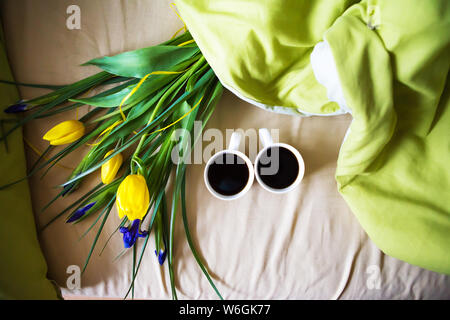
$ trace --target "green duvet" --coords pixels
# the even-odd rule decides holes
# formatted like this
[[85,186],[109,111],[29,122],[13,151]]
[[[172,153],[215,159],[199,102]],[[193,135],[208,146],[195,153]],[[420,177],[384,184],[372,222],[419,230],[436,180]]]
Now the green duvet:
[[321,41],[326,41],[331,49],[346,103],[354,119],[340,150],[336,175],[339,190],[369,236],[386,254],[434,271],[450,274],[450,116],[449,89],[447,78],[450,62],[450,0],[385,0],[373,1],[299,0],[295,1],[279,0],[177,0],[177,5],[183,19],[210,64],[224,85],[244,99],[269,110],[306,115],[335,115],[346,111],[338,103],[329,101],[326,88],[317,81],[311,66],[310,57],[315,45]]
[[[38,241],[29,189],[27,181],[23,181],[0,192],[0,213],[1,217],[0,232],[0,300],[13,299],[57,299],[59,295],[52,283],[46,278],[47,266]],[[17,130],[7,139],[7,143],[0,143],[0,185],[19,179],[26,174],[26,162],[21,129]],[[14,122],[14,117],[3,113],[4,108],[16,102],[19,97],[16,86],[0,84],[0,130],[7,130]],[[11,81],[13,80],[7,59],[2,29],[0,25],[0,79]]]

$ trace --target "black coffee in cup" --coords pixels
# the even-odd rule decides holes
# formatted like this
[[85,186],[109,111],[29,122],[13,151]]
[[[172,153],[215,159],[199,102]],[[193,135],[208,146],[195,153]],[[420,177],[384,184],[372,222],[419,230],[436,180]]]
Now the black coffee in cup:
[[257,173],[264,184],[274,189],[285,189],[294,183],[299,174],[299,163],[295,155],[287,148],[278,146],[274,146],[267,149],[261,156],[256,166]]
[[213,189],[218,193],[225,196],[231,196],[237,194],[243,190],[247,184],[249,179],[249,170],[245,161],[236,155],[231,153],[224,153],[217,156],[210,165],[207,172],[208,181]]

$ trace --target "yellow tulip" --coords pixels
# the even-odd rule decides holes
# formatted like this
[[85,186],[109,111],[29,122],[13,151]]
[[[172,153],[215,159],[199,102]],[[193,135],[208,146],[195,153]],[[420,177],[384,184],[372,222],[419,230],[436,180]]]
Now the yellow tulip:
[[[101,170],[101,176],[102,182],[106,185],[112,182],[115,178],[117,173],[123,162],[123,158],[121,154],[122,153],[119,153],[102,165]],[[111,150],[105,155],[104,159],[111,155],[114,151],[115,150]]]
[[142,220],[147,212],[149,205],[149,192],[145,178],[141,175],[135,175],[128,175],[121,183],[118,189],[116,199],[116,204],[118,211],[119,218],[122,219],[125,215],[131,222],[137,219]]
[[84,135],[85,129],[84,125],[82,122],[75,120],[68,120],[70,121],[65,121],[55,126],[51,129],[44,135],[43,139],[49,141],[51,145],[62,145],[71,143],[79,139]]

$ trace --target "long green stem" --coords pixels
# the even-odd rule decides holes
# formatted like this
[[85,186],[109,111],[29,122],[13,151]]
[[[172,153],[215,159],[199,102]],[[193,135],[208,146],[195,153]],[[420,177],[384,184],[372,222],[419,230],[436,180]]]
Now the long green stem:
[[[175,82],[165,93],[161,98],[157,104],[148,121],[147,124],[148,125],[153,121],[158,111],[163,104],[170,95],[187,79],[205,62],[205,59],[202,55],[197,62],[187,71],[179,78]],[[144,134],[141,138],[137,147],[132,157],[138,156],[141,150],[143,144],[148,134]],[[134,172],[134,166],[131,162],[132,172]]]
[[186,239],[196,261],[210,284],[220,299],[223,300],[223,298],[212,280],[210,275],[203,263],[199,255],[196,250],[189,230],[189,226],[187,218],[186,206],[185,185],[185,179],[186,181],[185,173],[183,173],[181,188],[181,203],[183,223],[186,235]]

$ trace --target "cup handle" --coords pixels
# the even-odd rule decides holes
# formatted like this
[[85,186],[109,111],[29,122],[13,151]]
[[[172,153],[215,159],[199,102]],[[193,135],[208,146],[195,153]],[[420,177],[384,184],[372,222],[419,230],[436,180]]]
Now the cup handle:
[[265,148],[270,146],[273,144],[273,140],[268,129],[266,128],[262,128],[260,129],[259,130],[259,136],[262,143],[264,149]]
[[241,136],[240,133],[236,132],[233,132],[231,136],[229,146],[228,145],[228,150],[238,151],[240,144],[241,140]]

